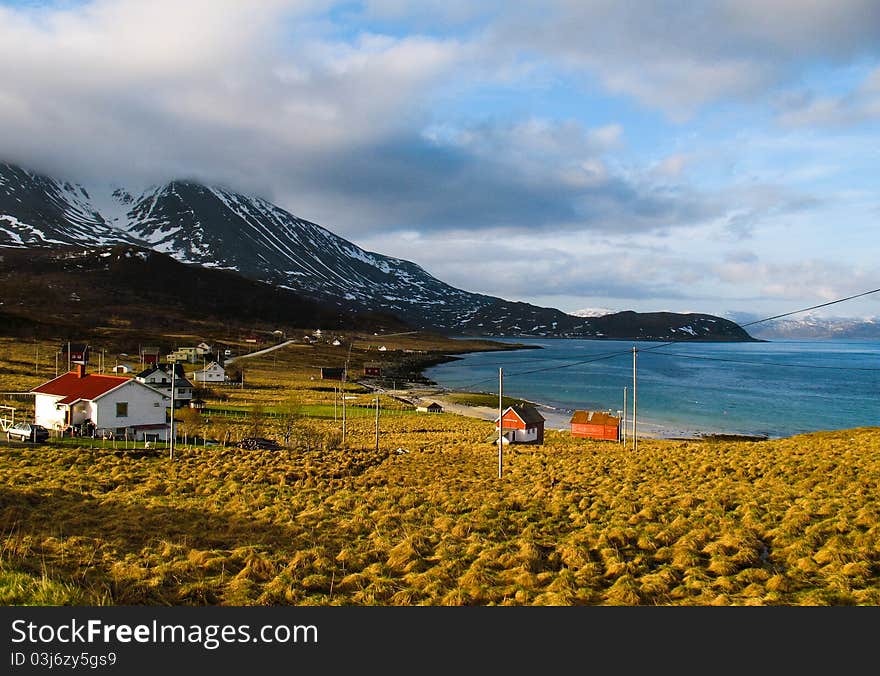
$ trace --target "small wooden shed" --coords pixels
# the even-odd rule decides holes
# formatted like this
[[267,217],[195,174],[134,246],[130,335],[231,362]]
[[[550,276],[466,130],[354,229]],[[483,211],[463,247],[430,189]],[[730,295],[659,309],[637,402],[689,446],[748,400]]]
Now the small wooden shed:
[[619,441],[620,419],[607,412],[576,410],[570,419],[571,435],[575,437]]

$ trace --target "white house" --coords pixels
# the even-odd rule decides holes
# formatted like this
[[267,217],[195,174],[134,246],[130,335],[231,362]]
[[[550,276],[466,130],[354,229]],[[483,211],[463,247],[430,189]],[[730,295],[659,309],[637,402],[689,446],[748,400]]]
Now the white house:
[[114,374],[121,375],[131,373],[133,369],[132,369],[130,365],[122,363],[119,363],[114,366],[112,370]]
[[224,382],[226,377],[224,367],[217,362],[212,362],[204,368],[196,371],[191,374],[192,380],[195,383]]
[[171,399],[172,367],[174,370],[174,408],[188,406],[193,396],[194,385],[186,378],[182,364],[174,364],[162,363],[150,367],[135,376],[136,380],[161,392]]
[[35,394],[35,422],[49,429],[62,430],[71,425],[78,425],[89,421],[99,430],[107,430],[118,436],[126,436],[138,440],[167,440],[169,427],[166,421],[166,409],[168,398],[161,392],[134,379],[111,375],[85,374],[85,365],[78,365],[76,369],[30,390]]
[[[509,442],[518,443],[533,443],[542,444],[544,437],[544,426],[545,420],[541,414],[533,407],[525,405],[515,405],[507,408],[503,413],[502,418],[504,430],[504,436]],[[496,417],[495,422],[496,431],[500,426]]]

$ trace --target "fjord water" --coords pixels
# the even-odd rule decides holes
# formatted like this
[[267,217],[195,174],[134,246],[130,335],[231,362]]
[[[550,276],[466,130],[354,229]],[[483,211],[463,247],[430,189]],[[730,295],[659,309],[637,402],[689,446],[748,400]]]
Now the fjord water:
[[540,350],[474,353],[427,370],[424,374],[441,386],[457,390],[498,392],[498,367],[504,367],[504,394],[555,407],[558,421],[575,409],[619,411],[623,405],[623,387],[627,387],[631,412],[632,382],[632,346],[637,347],[638,424],[657,425],[661,435],[716,433],[780,436],[816,431],[880,425],[880,341],[784,341],[760,343],[714,343],[684,342],[658,348],[658,343],[642,342],[520,338],[496,340],[541,346]]

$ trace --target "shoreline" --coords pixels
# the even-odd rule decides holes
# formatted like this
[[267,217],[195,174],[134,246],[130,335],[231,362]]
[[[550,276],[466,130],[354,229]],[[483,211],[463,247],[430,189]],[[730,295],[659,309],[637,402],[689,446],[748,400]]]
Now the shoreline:
[[[390,390],[361,380],[362,384],[414,405],[422,405],[435,401],[445,407],[443,411],[494,422],[497,417],[497,408],[462,404],[450,401],[450,397],[459,394],[481,394],[462,390],[451,389],[441,386],[424,375],[424,369],[461,359],[461,355],[473,353],[477,351],[463,351],[452,354],[434,354],[409,364],[410,378],[405,378],[399,383],[400,387]],[[651,419],[639,419],[637,433],[639,439],[693,440],[697,441],[713,439],[755,441],[770,440],[774,437],[671,424]],[[545,420],[545,428],[566,432],[570,430],[570,420],[573,410],[553,406],[542,402],[519,399],[537,408]],[[540,346],[520,345],[499,347],[498,351],[536,349]],[[631,419],[627,425],[627,439],[631,432]]]
[[[418,406],[435,402],[443,406],[444,412],[490,421],[497,420],[498,411],[495,407],[467,405],[455,402],[449,398],[459,394],[474,394],[466,391],[445,388],[440,386],[408,381],[401,384],[399,388],[391,390],[375,386],[368,383],[363,384],[394,398]],[[654,439],[690,441],[719,440],[761,441],[772,439],[767,436],[692,428],[678,425],[672,425],[652,420],[639,420],[637,434],[639,439]],[[570,431],[570,419],[573,411],[530,400],[520,399],[536,408],[545,419],[545,428],[565,432]],[[627,426],[627,438],[630,438],[631,420]]]

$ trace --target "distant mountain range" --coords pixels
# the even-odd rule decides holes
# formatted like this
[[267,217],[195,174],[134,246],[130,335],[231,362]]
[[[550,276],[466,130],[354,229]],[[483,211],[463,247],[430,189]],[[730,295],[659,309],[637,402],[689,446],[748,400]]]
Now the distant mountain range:
[[824,339],[880,339],[880,317],[866,318],[822,317],[811,314],[806,314],[799,318],[788,318],[776,320],[750,327],[750,331],[755,337],[768,340]]
[[56,179],[9,164],[0,164],[0,247],[27,249],[33,248],[135,246],[163,253],[183,263],[236,272],[246,278],[270,284],[344,312],[369,312],[395,316],[413,328],[456,334],[492,336],[536,336],[674,340],[678,339],[748,341],[752,337],[731,320],[703,314],[649,313],[622,312],[608,315],[580,317],[557,310],[461,290],[435,278],[413,262],[369,252],[314,223],[303,220],[261,198],[189,181],[174,181],[139,192],[121,188],[98,190]]

